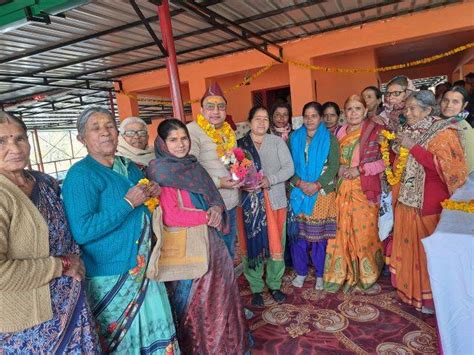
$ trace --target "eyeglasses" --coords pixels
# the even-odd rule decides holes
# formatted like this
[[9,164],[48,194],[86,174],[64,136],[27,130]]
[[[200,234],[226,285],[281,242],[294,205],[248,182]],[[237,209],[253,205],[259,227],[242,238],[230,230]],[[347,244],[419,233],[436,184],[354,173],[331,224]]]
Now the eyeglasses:
[[215,104],[211,103],[206,103],[204,106],[205,109],[209,111],[213,111],[217,108],[218,111],[225,111],[226,109],[226,104],[224,103]]
[[128,130],[124,132],[123,135],[127,137],[133,137],[137,136],[139,137],[143,137],[147,136],[147,131],[145,130],[137,130],[139,131],[132,130]]
[[387,97],[393,96],[396,97],[398,97],[407,90],[402,90],[404,91],[391,91],[393,92],[388,91],[383,94]]

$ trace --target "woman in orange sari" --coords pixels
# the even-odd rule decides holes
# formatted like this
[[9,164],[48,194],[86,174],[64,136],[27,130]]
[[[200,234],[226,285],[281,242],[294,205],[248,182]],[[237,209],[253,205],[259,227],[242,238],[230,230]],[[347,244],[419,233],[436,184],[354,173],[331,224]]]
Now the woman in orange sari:
[[394,228],[392,256],[390,262],[390,270],[392,274],[392,282],[403,302],[413,305],[424,313],[434,313],[434,306],[427,266],[426,256],[421,240],[433,233],[439,220],[442,208],[440,203],[447,198],[460,186],[465,182],[467,175],[467,167],[462,147],[455,127],[449,121],[437,117],[437,105],[435,97],[431,91],[423,90],[410,95],[406,101],[405,112],[407,123],[398,133],[401,145],[410,150],[405,169],[399,185],[393,187],[394,211]]
[[356,285],[365,291],[373,286],[377,280],[384,263],[381,246],[378,237],[377,219],[381,188],[380,174],[384,169],[377,141],[377,137],[382,127],[371,120],[366,120],[367,108],[363,99],[357,95],[353,95],[346,100],[345,111],[347,122],[337,133],[340,146],[340,162],[338,190],[336,201],[337,209],[337,230],[335,239],[329,240],[326,252],[324,279],[324,289],[329,292],[337,292],[342,286],[345,292]]

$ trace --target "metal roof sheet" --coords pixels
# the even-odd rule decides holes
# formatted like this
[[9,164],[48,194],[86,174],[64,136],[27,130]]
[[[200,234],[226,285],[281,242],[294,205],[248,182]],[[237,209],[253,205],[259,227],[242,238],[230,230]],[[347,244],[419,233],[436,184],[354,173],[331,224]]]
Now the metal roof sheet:
[[[85,78],[113,79],[132,73],[164,67],[165,63],[159,50],[128,1],[122,0],[114,1],[96,0],[63,13],[66,18],[52,17],[50,24],[31,22],[21,27],[0,35],[0,103],[6,106],[7,110],[21,112],[18,102],[37,94],[53,90],[57,91],[56,87],[39,86],[41,79],[27,78],[38,76],[79,78],[83,80],[55,81],[54,85],[70,85],[76,88],[63,90],[63,99],[68,92],[85,88]],[[207,8],[250,31],[260,34],[270,41],[281,42],[354,25],[360,23],[450,4],[459,1],[447,0],[343,0],[330,1],[272,0],[212,0],[197,2]],[[208,23],[202,18],[180,6],[178,0],[169,0],[178,63],[197,61],[207,58],[250,48],[248,44]],[[157,36],[161,38],[157,20],[156,6],[146,0],[136,0],[145,17],[149,18]],[[105,90],[113,87],[111,82],[94,83],[95,88]],[[4,74],[18,74],[18,79]],[[56,117],[54,113],[48,112],[47,117]],[[91,97],[95,92],[87,90]],[[52,100],[62,96],[53,95]]]

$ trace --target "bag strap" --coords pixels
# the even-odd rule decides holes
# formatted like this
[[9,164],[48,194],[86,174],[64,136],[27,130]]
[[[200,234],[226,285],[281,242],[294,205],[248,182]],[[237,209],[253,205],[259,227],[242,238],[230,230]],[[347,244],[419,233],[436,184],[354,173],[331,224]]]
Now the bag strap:
[[179,208],[183,209],[184,207],[184,205],[182,197],[181,190],[179,189],[177,189],[178,205]]
[[181,190],[179,189],[177,189],[178,207],[183,210],[190,211],[202,211],[204,210],[194,208],[184,207],[184,205],[182,197]]

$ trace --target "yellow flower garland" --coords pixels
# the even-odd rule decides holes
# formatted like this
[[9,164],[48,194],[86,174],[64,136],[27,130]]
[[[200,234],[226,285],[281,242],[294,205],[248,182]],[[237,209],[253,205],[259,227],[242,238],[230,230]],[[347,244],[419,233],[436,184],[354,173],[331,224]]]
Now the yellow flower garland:
[[473,199],[466,201],[456,201],[448,199],[447,199],[440,203],[444,209],[452,210],[456,210],[468,213],[474,213],[474,199]]
[[[159,198],[155,197],[151,197],[144,202],[144,205],[149,209],[150,213],[153,213],[156,208],[159,204],[160,203]],[[139,180],[138,184],[141,185],[147,185],[151,182],[147,179],[145,178],[140,180]]]
[[396,134],[385,130],[381,132],[385,139],[385,140],[381,142],[381,148],[382,158],[384,162],[385,167],[385,171],[387,178],[388,183],[392,186],[400,182],[402,176],[405,169],[409,153],[409,150],[403,147],[400,147],[399,158],[394,172],[391,168],[389,156],[389,145],[388,141],[396,138]]
[[226,122],[224,122],[222,128],[217,129],[211,124],[208,121],[202,114],[198,114],[197,119],[197,124],[212,140],[217,146],[216,150],[219,158],[225,155],[225,153],[229,151],[236,146],[236,138],[235,134],[230,125]]

